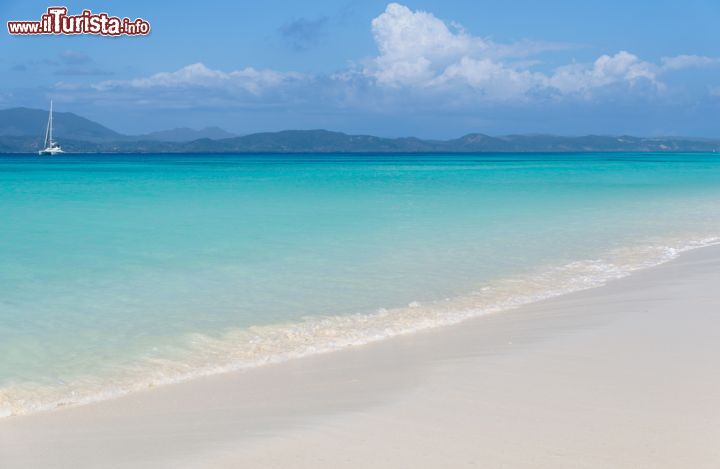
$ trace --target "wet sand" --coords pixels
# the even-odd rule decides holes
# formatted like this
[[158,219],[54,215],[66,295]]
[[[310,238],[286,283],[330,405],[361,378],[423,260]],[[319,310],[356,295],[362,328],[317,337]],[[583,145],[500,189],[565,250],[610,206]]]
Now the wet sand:
[[0,420],[0,464],[2,468],[194,467],[361,468],[475,467],[618,468],[720,468],[720,246],[686,252],[680,258],[603,286],[446,327],[341,351],[155,389],[95,404]]

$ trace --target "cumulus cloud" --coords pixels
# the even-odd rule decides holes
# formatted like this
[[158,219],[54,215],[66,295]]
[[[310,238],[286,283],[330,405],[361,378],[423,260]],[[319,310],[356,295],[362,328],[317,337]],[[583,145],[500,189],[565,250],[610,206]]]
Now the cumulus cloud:
[[435,88],[441,88],[445,90],[452,89],[459,85],[465,85],[471,88],[484,97],[503,100],[526,96],[534,90],[538,90],[546,86],[547,79],[544,75],[527,70],[507,66],[489,59],[476,59],[463,56],[460,60],[447,66],[442,73],[430,81],[428,85]]
[[535,54],[552,48],[528,41],[513,45],[498,44],[486,39],[471,35],[458,25],[449,24],[428,12],[414,11],[403,5],[392,3],[372,23],[372,31],[380,53],[365,69],[366,75],[375,78],[379,85],[400,87],[409,86],[447,91],[453,87],[475,90],[475,97],[500,100],[523,99],[539,94],[561,96],[567,95],[590,96],[593,91],[613,85],[635,86],[641,82],[657,90],[663,89],[663,84],[657,79],[661,72],[692,66],[714,60],[702,57],[684,56],[666,58],[661,66],[649,63],[626,51],[621,51],[613,55],[603,55],[590,64],[572,64],[559,67],[550,73],[533,72],[532,63],[512,61],[513,58]]
[[420,11],[414,12],[402,5],[391,3],[382,14],[372,21],[372,33],[380,54],[366,70],[367,74],[376,78],[379,83],[388,85],[423,84],[435,77],[439,69],[467,55],[481,52],[489,47],[482,39],[473,37],[456,27],[452,30],[442,21],[430,13]]
[[[425,103],[429,106],[472,106],[479,102],[527,102],[537,100],[588,100],[611,93],[644,96],[662,94],[667,88],[662,76],[679,70],[720,64],[720,59],[694,55],[666,57],[656,64],[624,50],[600,56],[586,63],[573,63],[554,67],[542,67],[541,54],[568,48],[568,44],[545,43],[526,40],[505,45],[468,32],[459,24],[442,20],[429,12],[414,10],[397,3],[391,3],[371,23],[371,32],[377,47],[377,54],[360,62],[361,66],[341,70],[329,75],[312,75],[248,67],[232,71],[212,69],[201,63],[188,65],[178,70],[127,80],[109,80],[94,84],[91,88],[99,92],[135,93],[144,102],[156,102],[160,99],[178,99],[188,103],[199,96],[210,97],[204,102],[231,103],[246,103],[250,99],[270,105],[298,103],[344,109],[355,106],[385,108],[399,102]],[[281,32],[291,40],[306,41],[324,27],[324,19],[313,22],[306,20],[289,23]],[[67,60],[83,60],[68,55]]]
[[[366,75],[375,78],[379,84],[392,86],[445,84],[461,76],[469,77],[468,84],[488,83],[506,76],[512,81],[528,78],[524,73],[496,62],[501,59],[526,57],[533,54],[572,47],[568,44],[536,42],[525,40],[512,44],[500,44],[485,38],[471,35],[458,23],[447,23],[428,12],[414,11],[403,5],[391,2],[384,12],[372,21],[372,31],[379,53],[365,69]],[[478,72],[484,68],[490,74],[482,79]]]
[[659,67],[651,63],[640,60],[637,56],[626,51],[621,51],[613,55],[602,55],[591,65],[568,65],[557,68],[547,81],[548,85],[565,94],[587,94],[596,89],[620,83],[633,86],[640,82],[644,82],[657,89],[663,89],[664,85],[658,81]]

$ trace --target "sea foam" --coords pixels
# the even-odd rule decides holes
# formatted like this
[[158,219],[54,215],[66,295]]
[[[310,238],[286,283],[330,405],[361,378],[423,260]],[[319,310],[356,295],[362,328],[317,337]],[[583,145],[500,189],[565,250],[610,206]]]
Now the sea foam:
[[720,243],[720,237],[707,236],[684,240],[659,240],[645,245],[616,249],[599,258],[579,260],[561,265],[545,267],[483,285],[466,295],[432,302],[411,302],[400,308],[381,308],[371,313],[314,317],[308,317],[301,321],[229,330],[220,335],[192,334],[186,336],[184,346],[172,354],[146,357],[116,371],[110,376],[88,376],[52,385],[13,384],[0,388],[0,417],[16,416],[109,399],[158,386],[186,381],[199,377],[246,369],[322,353],[327,353],[438,327],[453,325],[475,317],[509,310],[538,301],[604,285],[609,281],[622,278],[639,270],[659,265],[676,258],[685,251]]

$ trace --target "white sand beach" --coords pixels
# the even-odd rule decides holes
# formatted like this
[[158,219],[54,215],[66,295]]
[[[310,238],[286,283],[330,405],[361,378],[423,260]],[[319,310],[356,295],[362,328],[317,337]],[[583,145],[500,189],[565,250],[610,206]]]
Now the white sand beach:
[[196,468],[418,468],[422,467],[551,468],[720,468],[720,246],[687,252],[674,261],[595,288],[451,326],[329,354],[172,385],[95,404],[0,420],[0,468]]

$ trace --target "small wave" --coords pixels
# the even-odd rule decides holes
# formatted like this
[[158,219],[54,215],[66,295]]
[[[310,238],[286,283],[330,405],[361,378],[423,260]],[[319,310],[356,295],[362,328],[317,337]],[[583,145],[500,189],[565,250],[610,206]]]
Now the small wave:
[[429,303],[410,302],[406,307],[388,309],[382,308],[374,313],[306,318],[299,322],[231,330],[218,337],[201,334],[187,335],[185,347],[171,357],[148,357],[116,373],[112,378],[88,376],[54,386],[11,385],[0,389],[0,417],[15,416],[104,400],[162,385],[186,381],[199,377],[251,368],[315,354],[326,353],[438,327],[452,325],[474,317],[509,310],[531,303],[569,293],[597,287],[645,268],[656,266],[673,259],[685,251],[720,243],[719,237],[706,237],[683,242],[658,242],[640,247],[617,249],[602,258],[581,260],[497,281],[465,296]]

